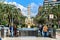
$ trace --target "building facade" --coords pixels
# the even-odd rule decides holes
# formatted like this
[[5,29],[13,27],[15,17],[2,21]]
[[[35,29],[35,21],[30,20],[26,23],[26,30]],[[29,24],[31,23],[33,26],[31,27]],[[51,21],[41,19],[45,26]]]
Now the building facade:
[[57,8],[59,4],[60,6],[60,0],[44,0],[43,6],[44,4],[43,8],[44,6],[44,10],[47,10],[49,6],[50,7],[57,6]]
[[47,8],[48,10],[48,8],[49,1],[48,0],[44,0],[43,6],[45,11]]

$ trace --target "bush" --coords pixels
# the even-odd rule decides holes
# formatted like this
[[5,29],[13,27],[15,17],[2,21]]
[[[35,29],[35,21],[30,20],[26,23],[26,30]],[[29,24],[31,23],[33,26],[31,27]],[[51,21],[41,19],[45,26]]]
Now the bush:
[[35,28],[37,26],[32,25],[31,28]]
[[26,24],[22,24],[21,28],[25,27],[26,29],[27,27],[27,25]]

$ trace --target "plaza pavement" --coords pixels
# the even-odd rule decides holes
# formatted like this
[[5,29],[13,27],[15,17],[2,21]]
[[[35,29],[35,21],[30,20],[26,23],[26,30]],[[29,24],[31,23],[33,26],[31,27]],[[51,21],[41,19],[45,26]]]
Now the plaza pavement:
[[56,39],[52,38],[42,37],[7,37],[1,39],[3,40],[60,40],[60,35],[57,34],[56,37]]
[[21,37],[5,37],[1,39],[3,40],[60,40],[60,33],[56,32],[56,38],[54,39],[54,38],[42,37],[27,37],[29,36]]

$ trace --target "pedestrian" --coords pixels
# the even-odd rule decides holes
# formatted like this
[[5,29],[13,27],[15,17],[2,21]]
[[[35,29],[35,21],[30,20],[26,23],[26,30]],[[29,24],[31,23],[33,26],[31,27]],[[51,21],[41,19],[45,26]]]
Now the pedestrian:
[[2,27],[1,32],[1,36],[4,37],[4,27]]
[[7,32],[8,30],[8,35],[7,35],[9,38],[10,34],[10,30],[8,28]]
[[41,23],[39,26],[40,33],[42,37],[42,31],[43,27]]
[[48,37],[52,38],[53,32],[53,27],[52,29],[51,24],[48,29]]
[[14,33],[15,38],[17,35],[17,27],[16,25],[13,27]]
[[10,36],[14,37],[13,36],[13,28],[14,27],[10,26]]
[[56,38],[56,25],[52,25],[53,31],[53,38]]
[[48,28],[47,25],[44,25],[43,28],[44,37],[47,37]]
[[0,39],[1,40],[2,40],[1,36]]

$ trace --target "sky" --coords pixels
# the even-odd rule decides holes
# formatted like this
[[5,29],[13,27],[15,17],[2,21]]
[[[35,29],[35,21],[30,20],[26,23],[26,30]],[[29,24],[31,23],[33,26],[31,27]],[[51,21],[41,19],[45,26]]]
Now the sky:
[[28,5],[30,5],[31,9],[30,8],[31,16],[36,16],[37,15],[39,6],[42,6],[43,5],[43,1],[45,0],[6,0],[5,4],[6,3],[12,4],[16,5],[16,7],[20,8],[23,15],[27,16],[28,13],[27,10]]

